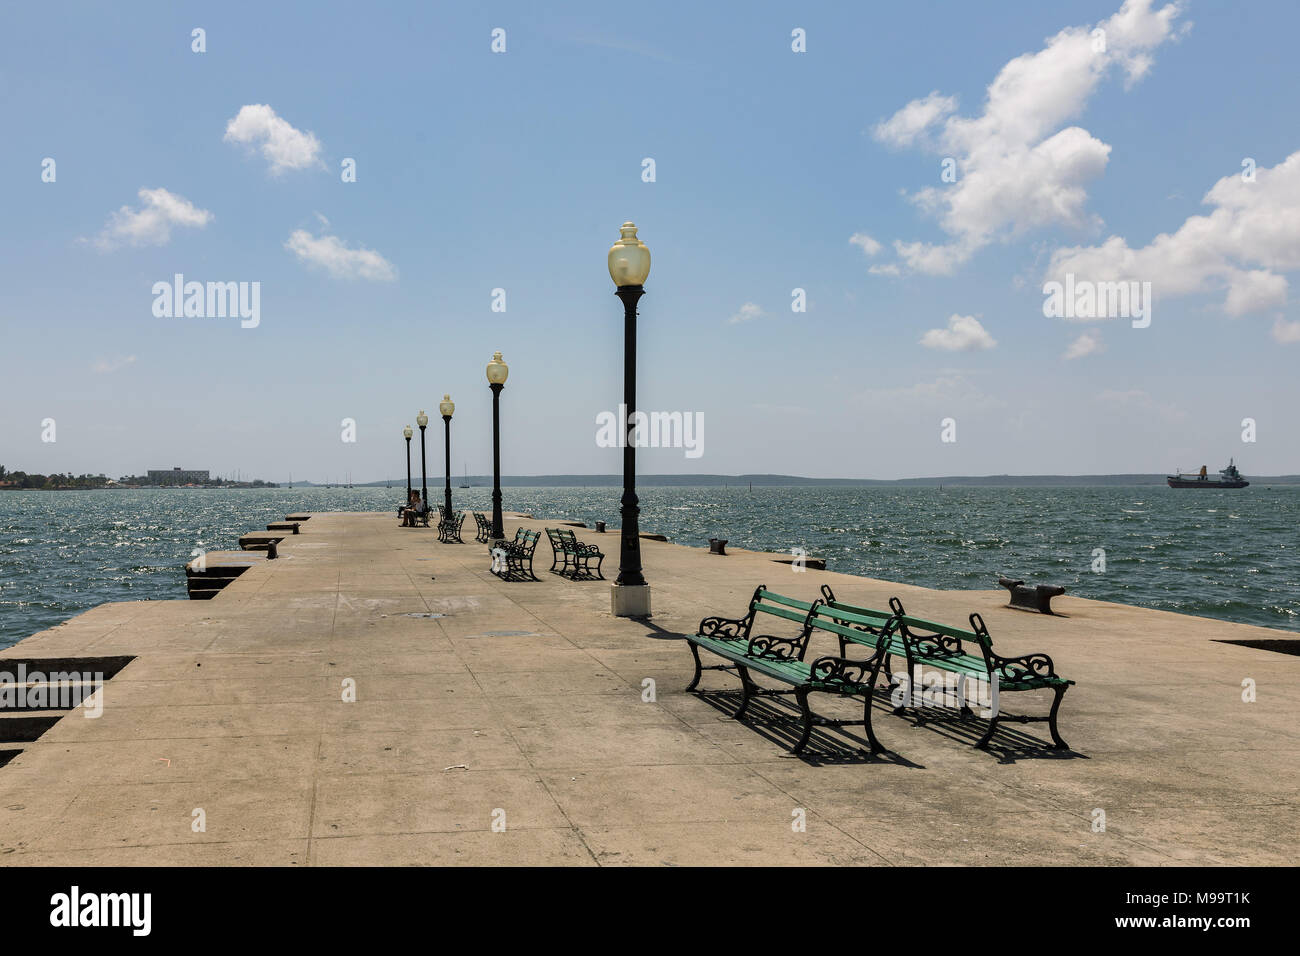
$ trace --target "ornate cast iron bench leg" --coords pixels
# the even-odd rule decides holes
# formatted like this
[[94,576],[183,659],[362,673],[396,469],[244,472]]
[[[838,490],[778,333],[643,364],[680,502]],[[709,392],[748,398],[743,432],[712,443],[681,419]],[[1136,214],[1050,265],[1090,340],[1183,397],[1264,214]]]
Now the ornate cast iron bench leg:
[[734,719],[739,719],[745,715],[753,695],[754,687],[750,678],[748,668],[743,665],[737,664],[736,668],[742,684],[742,702],[734,715]]
[[813,714],[808,702],[809,689],[805,687],[798,687],[795,692],[802,718],[802,732],[800,738],[792,748],[791,752],[797,754],[802,752],[810,740],[814,724]]
[[1049,730],[1054,742],[1055,749],[1068,750],[1068,745],[1059,734],[1057,726],[1057,714],[1065,693],[1069,685],[1062,685],[1055,688],[1055,695],[1049,717]]

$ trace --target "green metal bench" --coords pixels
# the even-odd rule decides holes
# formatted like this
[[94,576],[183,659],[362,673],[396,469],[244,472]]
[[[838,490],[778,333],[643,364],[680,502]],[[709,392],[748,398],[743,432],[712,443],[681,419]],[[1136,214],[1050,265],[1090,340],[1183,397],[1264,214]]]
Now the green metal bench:
[[[978,613],[969,614],[971,631],[908,616],[897,596],[890,599],[890,613],[837,601],[829,586],[823,584],[818,614],[844,623],[845,629],[841,633],[841,655],[846,641],[884,650],[886,656],[902,656],[907,662],[910,702],[919,724],[924,721],[923,707],[917,707],[917,666],[926,666],[957,675],[961,716],[972,717],[975,713],[965,704],[964,685],[969,677],[987,683],[993,694],[1048,689],[1055,694],[1047,717],[1003,714],[993,695],[989,726],[975,746],[986,749],[1000,721],[1048,723],[1054,749],[1070,749],[1058,732],[1057,719],[1063,695],[1075,682],[1058,676],[1050,656],[1041,652],[1008,658],[995,652],[986,625]],[[885,661],[891,691],[899,686]],[[906,706],[895,706],[895,713],[904,714]],[[893,628],[884,626],[884,619],[893,623]],[[978,653],[967,649],[972,644]]]
[[439,541],[443,543],[464,543],[461,536],[461,530],[465,517],[464,512],[458,511],[447,515],[444,509],[439,509],[442,513],[438,526]]
[[[596,545],[583,543],[577,540],[575,534],[569,529],[549,529],[545,529],[553,551],[553,562],[549,570],[562,576],[567,576],[577,579],[580,575],[589,578],[594,576],[604,580],[601,568],[605,556]],[[593,559],[597,560],[594,573],[590,563]],[[560,567],[556,568],[558,562]]]
[[504,580],[512,581],[525,580],[539,581],[532,569],[533,557],[540,535],[537,531],[519,528],[514,541],[502,543],[499,547],[504,560],[492,571]]
[[[686,691],[696,690],[704,670],[735,671],[742,684],[742,700],[734,718],[743,717],[753,696],[795,694],[802,720],[802,734],[791,749],[794,754],[804,751],[814,726],[863,726],[873,755],[887,751],[876,738],[871,724],[872,696],[885,651],[877,648],[867,659],[852,660],[833,656],[819,657],[810,664],[803,661],[813,629],[832,630],[839,624],[830,620],[817,621],[816,611],[822,602],[806,602],[771,592],[761,585],[755,591],[744,618],[707,617],[701,621],[697,634],[685,637],[694,659],[695,673]],[[822,717],[811,710],[807,697],[813,692],[862,697],[864,705],[862,720],[841,720]],[[790,638],[753,633],[759,614],[799,625],[797,636]],[[760,689],[752,680],[751,671],[791,686],[787,689]],[[731,663],[703,666],[699,654],[701,647]]]

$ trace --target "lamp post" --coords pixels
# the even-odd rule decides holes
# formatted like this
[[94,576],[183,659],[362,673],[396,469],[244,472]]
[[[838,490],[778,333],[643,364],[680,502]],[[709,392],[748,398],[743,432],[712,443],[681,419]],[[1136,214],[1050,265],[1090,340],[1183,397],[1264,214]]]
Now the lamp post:
[[411,491],[411,450],[410,445],[413,434],[413,430],[408,424],[403,431],[406,444],[407,478],[407,494],[405,502],[406,506],[409,506]]
[[449,520],[452,512],[452,496],[450,478],[450,425],[455,406],[451,400],[449,394],[444,394],[444,399],[440,404],[439,409],[445,424],[445,512]]
[[428,417],[423,410],[420,410],[416,420],[420,430],[421,446],[422,488],[422,499],[426,512],[428,508],[426,467],[425,442],[425,432],[428,421]]
[[641,617],[650,615],[650,589],[643,575],[639,542],[639,501],[635,491],[635,444],[631,433],[636,409],[636,321],[638,301],[644,293],[643,284],[650,271],[651,259],[648,248],[637,236],[637,226],[629,220],[620,227],[621,237],[609,250],[608,269],[624,308],[624,400],[622,410],[624,414],[623,491],[621,502],[620,562],[618,576],[612,588],[612,611],[615,616]]
[[493,457],[494,479],[492,497],[493,507],[491,535],[492,539],[491,547],[495,547],[504,537],[501,503],[500,476],[499,397],[508,376],[508,366],[502,359],[502,352],[496,351],[491,362],[486,366],[486,375],[493,394]]

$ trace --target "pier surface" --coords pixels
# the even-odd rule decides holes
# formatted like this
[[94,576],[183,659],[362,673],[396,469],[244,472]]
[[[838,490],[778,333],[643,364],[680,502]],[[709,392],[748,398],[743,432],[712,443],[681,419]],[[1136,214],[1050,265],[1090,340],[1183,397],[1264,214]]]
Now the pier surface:
[[[1300,657],[1227,641],[1292,643],[1292,634],[1071,597],[1056,598],[1057,618],[1006,608],[1006,591],[937,591],[776,563],[780,555],[641,542],[655,613],[648,622],[611,618],[609,582],[572,582],[544,572],[551,558],[544,543],[535,556],[540,583],[506,583],[491,574],[484,544],[438,544],[435,530],[399,528],[393,514],[315,514],[279,543],[279,559],[258,559],[213,599],[106,604],[8,648],[0,660],[134,657],[102,689],[102,716],[74,707],[34,740],[1,746],[21,751],[0,769],[0,862],[10,865],[667,864],[865,864],[1292,865],[1300,824]],[[682,692],[692,675],[691,655],[680,637],[707,615],[739,616],[759,583],[810,600],[829,582],[841,600],[882,608],[894,594],[917,616],[959,625],[978,610],[1002,654],[1049,652],[1061,674],[1074,679],[1060,716],[1070,753],[1040,749],[1046,726],[1009,724],[988,753],[972,748],[982,722],[897,718],[882,698],[874,711],[875,733],[893,753],[872,761],[840,732],[819,730],[803,759],[786,754],[798,728],[788,704],[759,698],[743,722],[729,719],[738,702],[735,676],[706,671],[700,695]],[[578,530],[579,539],[602,545],[611,579],[618,562],[618,535]],[[1004,694],[1006,711],[1045,713],[1046,697]],[[850,715],[859,708],[814,694],[819,712]],[[815,635],[809,660],[836,647]]]

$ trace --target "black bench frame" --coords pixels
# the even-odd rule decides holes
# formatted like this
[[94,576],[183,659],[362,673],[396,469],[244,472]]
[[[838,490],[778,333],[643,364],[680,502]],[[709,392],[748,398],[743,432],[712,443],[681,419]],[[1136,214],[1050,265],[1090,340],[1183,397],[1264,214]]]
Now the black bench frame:
[[[802,733],[790,752],[801,753],[809,741],[814,726],[863,726],[873,755],[889,751],[877,740],[870,720],[876,681],[886,652],[878,647],[865,661],[822,655],[809,665],[803,663],[812,630],[829,630],[815,621],[820,600],[809,603],[777,595],[760,585],[751,599],[747,614],[742,618],[706,617],[700,623],[697,635],[685,637],[693,656],[696,671],[686,690],[695,691],[705,670],[735,671],[742,684],[742,700],[733,718],[742,719],[753,697],[795,694],[802,721]],[[814,713],[809,706],[809,695],[814,692],[864,697],[862,720],[831,719]],[[761,611],[801,623],[798,635],[794,639],[753,633],[756,616]],[[760,688],[751,678],[751,670],[792,686],[788,689]],[[732,662],[724,665],[703,665],[699,655],[700,647]],[[701,637],[711,643],[700,643]]]
[[505,559],[505,567],[492,572],[504,580],[511,581],[527,580],[540,581],[533,571],[532,565],[534,553],[541,535],[536,531],[520,528],[516,532],[516,539],[511,542],[504,542],[499,546],[504,553]]
[[438,529],[439,541],[443,543],[464,543],[461,536],[461,529],[465,517],[464,512],[456,512],[449,516],[444,513],[439,522]]
[[[1052,749],[1068,750],[1069,746],[1060,735],[1056,721],[1065,692],[1076,682],[1059,677],[1050,656],[1042,652],[1010,657],[1000,655],[993,650],[991,637],[981,615],[976,612],[969,615],[971,630],[967,631],[909,617],[897,596],[889,599],[890,619],[903,644],[909,682],[915,681],[916,665],[929,665],[958,674],[969,674],[971,659],[981,659],[989,683],[997,682],[998,694],[1051,688],[1054,695],[1049,713],[1046,717],[1003,713],[1000,706],[990,718],[986,731],[974,747],[987,749],[999,723],[1005,721],[1023,723],[1046,722],[1053,742]],[[886,657],[897,652],[897,640],[882,640],[882,634],[860,626],[853,628],[863,636],[845,636],[847,640],[875,647],[882,644],[893,649],[886,651]],[[833,616],[836,609],[873,615],[886,613],[837,602],[829,585],[822,585],[824,615]],[[973,637],[979,646],[979,655],[972,654],[962,642]],[[974,712],[963,703],[959,713],[964,720],[974,717]],[[925,723],[924,708],[912,708],[918,724]],[[890,691],[900,686],[886,664]],[[957,658],[965,658],[967,667],[944,666],[950,662],[955,665]],[[908,707],[894,707],[895,714],[904,715]]]
[[[581,577],[604,579],[601,567],[605,556],[596,545],[580,542],[571,530],[546,528],[546,532],[553,551],[553,561],[549,571],[575,580]],[[593,557],[597,562],[593,573],[590,563]],[[560,567],[556,568],[558,562]]]

